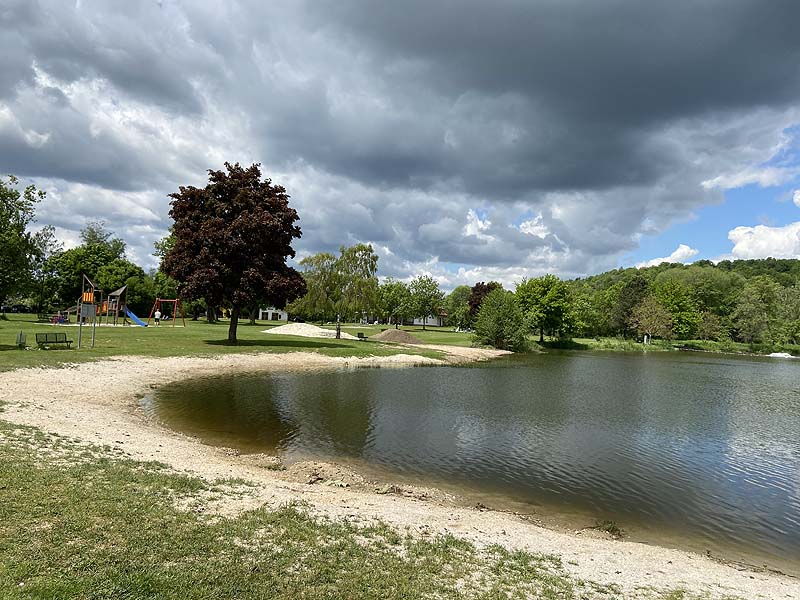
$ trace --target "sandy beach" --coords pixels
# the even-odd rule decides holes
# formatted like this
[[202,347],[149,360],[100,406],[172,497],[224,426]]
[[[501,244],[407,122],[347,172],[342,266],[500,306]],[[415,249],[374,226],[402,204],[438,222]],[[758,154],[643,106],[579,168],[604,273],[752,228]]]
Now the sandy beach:
[[388,357],[336,358],[310,353],[227,355],[212,358],[196,357],[155,358],[123,357],[59,368],[32,368],[0,373],[0,401],[4,403],[1,419],[95,444],[117,447],[136,460],[156,460],[207,479],[241,478],[256,484],[246,493],[209,499],[206,512],[226,516],[264,505],[275,507],[294,501],[303,501],[315,515],[367,524],[377,519],[422,536],[448,533],[468,539],[480,547],[498,543],[509,548],[560,555],[567,569],[577,577],[620,586],[627,597],[654,597],[652,589],[681,588],[713,598],[736,596],[746,598],[800,598],[800,581],[789,576],[720,563],[699,554],[626,541],[618,541],[596,531],[565,533],[543,528],[517,515],[460,506],[444,492],[404,486],[386,487],[378,492],[358,475],[340,466],[322,463],[300,463],[280,472],[269,468],[276,460],[264,455],[238,455],[236,449],[215,448],[168,429],[153,421],[140,406],[139,399],[159,385],[188,378],[240,372],[401,367],[490,359],[501,354],[497,351],[441,346],[448,357],[442,361],[406,353]]

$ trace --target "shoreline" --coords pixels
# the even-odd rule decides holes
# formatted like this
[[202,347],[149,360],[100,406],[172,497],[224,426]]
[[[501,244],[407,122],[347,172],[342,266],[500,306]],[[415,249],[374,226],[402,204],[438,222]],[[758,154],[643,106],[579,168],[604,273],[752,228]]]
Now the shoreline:
[[[160,385],[188,378],[233,373],[431,365],[485,360],[501,355],[495,351],[445,346],[424,346],[448,352],[447,361],[405,354],[364,358],[335,358],[309,352],[281,354],[229,354],[212,357],[151,358],[117,357],[67,367],[22,369],[0,373],[0,419],[124,451],[131,459],[162,461],[178,471],[185,471],[209,479],[239,478],[256,483],[253,493],[225,500],[213,510],[229,517],[263,505],[275,508],[297,500],[306,503],[312,514],[365,523],[381,520],[399,528],[408,528],[420,535],[451,533],[484,547],[496,543],[509,548],[557,554],[574,576],[617,585],[630,594],[644,587],[672,588],[679,586],[693,592],[708,592],[712,598],[738,593],[748,598],[800,598],[800,582],[793,577],[722,562],[695,553],[630,541],[616,541],[597,531],[567,532],[548,529],[517,513],[460,506],[453,495],[437,489],[403,485],[383,493],[368,489],[372,484],[356,472],[336,464],[307,461],[291,465],[287,471],[271,470],[275,459],[261,455],[240,455],[234,450],[204,445],[198,439],[167,429],[146,415],[138,400]],[[325,485],[324,481],[347,483],[347,487]],[[316,472],[317,484],[308,483]]]

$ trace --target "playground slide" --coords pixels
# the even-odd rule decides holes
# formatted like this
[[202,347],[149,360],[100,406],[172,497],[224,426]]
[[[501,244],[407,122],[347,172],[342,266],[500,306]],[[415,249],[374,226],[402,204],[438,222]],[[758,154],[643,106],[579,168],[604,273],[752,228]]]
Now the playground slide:
[[126,307],[125,306],[125,311],[127,316],[136,324],[143,327],[147,327],[147,324],[144,322],[137,316]]

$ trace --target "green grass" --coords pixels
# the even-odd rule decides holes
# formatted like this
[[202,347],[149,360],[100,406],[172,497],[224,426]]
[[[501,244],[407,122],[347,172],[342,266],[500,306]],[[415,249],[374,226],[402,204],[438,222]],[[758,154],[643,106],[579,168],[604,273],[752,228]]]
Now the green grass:
[[[134,355],[160,357],[175,356],[195,356],[234,353],[312,351],[331,356],[383,356],[395,354],[401,351],[372,341],[332,340],[263,334],[263,330],[274,325],[261,322],[254,326],[245,321],[238,326],[238,345],[227,344],[228,322],[210,324],[203,321],[186,321],[186,327],[163,325],[159,327],[97,327],[95,347],[91,349],[91,327],[83,327],[82,349],[75,349],[79,329],[74,326],[57,326],[36,322],[36,315],[12,314],[5,320],[0,320],[0,371],[33,366],[49,366],[88,361],[119,355]],[[74,343],[72,349],[60,348],[40,350],[36,347],[35,332],[65,332]],[[14,345],[17,333],[21,330],[26,334],[29,350],[20,350]],[[431,357],[441,357],[439,352],[427,350],[414,351],[404,347],[401,352],[419,354]]]
[[543,598],[619,598],[615,586],[602,586],[571,577],[556,556],[508,551],[498,545],[482,550],[453,536],[414,537],[380,522],[361,529],[353,524],[309,517],[299,506],[289,506],[274,510],[258,509],[234,518],[207,518],[199,510],[179,510],[175,501],[191,499],[197,509],[205,494],[237,482],[209,482],[171,472],[159,463],[134,462],[111,449],[89,446],[0,421],[0,597],[5,599],[140,598],[166,599],[247,598],[503,598],[527,595]]
[[669,351],[674,349],[672,343],[659,340],[655,340],[646,346],[641,343],[631,339],[627,339],[619,337],[605,337],[601,338],[576,338],[570,341],[578,347],[574,349],[590,350],[630,352],[655,351]]
[[779,345],[767,344],[751,344],[736,342],[729,340],[718,341],[702,340],[687,340],[674,342],[674,346],[694,350],[700,350],[714,352],[756,354],[767,354],[775,352],[786,352],[796,356],[800,356],[800,345],[786,344]]

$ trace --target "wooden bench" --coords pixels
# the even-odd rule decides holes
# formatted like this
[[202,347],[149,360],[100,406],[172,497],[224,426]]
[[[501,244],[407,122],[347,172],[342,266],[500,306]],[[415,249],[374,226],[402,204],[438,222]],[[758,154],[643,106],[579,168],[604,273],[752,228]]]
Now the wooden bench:
[[366,341],[367,338],[363,332],[357,332],[357,339],[361,341]]
[[36,343],[41,348],[48,348],[52,345],[63,344],[70,348],[72,341],[67,339],[66,333],[60,332],[56,332],[52,333],[36,333]]

